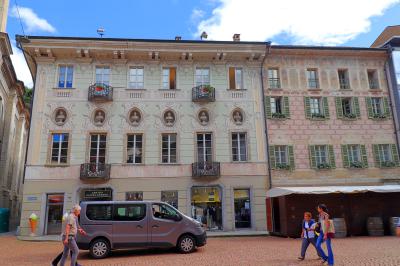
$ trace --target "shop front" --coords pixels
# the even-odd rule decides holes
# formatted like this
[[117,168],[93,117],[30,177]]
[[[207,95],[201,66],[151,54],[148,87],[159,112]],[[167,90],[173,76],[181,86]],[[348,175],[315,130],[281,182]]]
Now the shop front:
[[250,189],[234,189],[234,206],[235,224],[235,228],[238,229],[247,229],[252,227],[251,218],[251,206],[250,193]]
[[222,189],[218,186],[208,186],[198,187],[196,186],[191,188],[191,212],[192,218],[206,225],[207,230],[213,231],[218,230],[223,230],[222,211]]

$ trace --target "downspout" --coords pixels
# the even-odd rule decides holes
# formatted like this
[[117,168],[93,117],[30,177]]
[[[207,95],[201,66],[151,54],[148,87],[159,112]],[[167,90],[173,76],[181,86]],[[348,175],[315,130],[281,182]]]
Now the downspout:
[[269,189],[273,188],[272,187],[272,177],[271,164],[269,156],[269,144],[268,127],[266,113],[265,114],[266,107],[265,96],[264,75],[264,64],[267,57],[270,52],[271,45],[270,41],[266,43],[266,48],[264,57],[262,63],[260,67],[261,89],[262,100],[263,106],[262,116],[264,121],[265,137],[266,145],[265,143],[266,154],[268,173]]
[[23,185],[25,181],[26,169],[28,154],[28,149],[30,141],[30,131],[32,124],[32,116],[33,106],[35,94],[36,81],[35,79],[37,74],[38,68],[37,63],[34,57],[24,50],[21,44],[21,39],[23,39],[23,42],[29,42],[29,38],[28,40],[24,35],[24,37],[20,36],[16,36],[16,47],[21,50],[24,55],[26,62],[28,62],[27,57],[26,58],[27,54],[32,60],[35,65],[35,75],[32,75],[32,71],[31,73],[33,84],[32,92],[32,96],[30,102],[30,107],[29,114],[30,112],[29,125],[27,135],[27,140],[26,144],[24,165],[23,172],[23,178],[22,183]]
[[396,97],[397,95],[397,100],[399,99],[396,76],[394,72],[394,67],[392,54],[393,48],[389,45],[387,49],[388,56],[388,60],[385,64],[385,68],[384,69],[386,76],[386,81],[389,92],[388,97],[389,95],[390,108],[391,106],[392,119],[394,126],[394,131],[396,142],[397,150],[399,154],[400,151],[399,132],[398,128],[400,127],[399,123],[400,123],[399,119],[400,119],[399,113],[400,109],[399,110],[400,106],[399,104],[396,104]]

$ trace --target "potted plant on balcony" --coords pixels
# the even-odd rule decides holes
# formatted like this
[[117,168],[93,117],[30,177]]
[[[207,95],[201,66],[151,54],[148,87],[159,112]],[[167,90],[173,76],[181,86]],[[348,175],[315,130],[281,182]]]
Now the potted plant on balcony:
[[310,116],[314,119],[325,119],[325,115],[320,113],[314,113]]
[[356,115],[352,113],[345,113],[344,116],[346,119],[355,119],[356,117]]
[[363,164],[361,162],[357,161],[355,162],[351,162],[350,164],[350,168],[363,168]]
[[277,119],[285,119],[286,117],[286,115],[282,113],[273,113],[272,116],[272,118]]
[[317,169],[331,169],[332,168],[330,164],[328,163],[320,163],[317,165]]
[[386,117],[386,115],[384,114],[377,113],[379,114],[374,114],[373,117],[375,119],[385,119]]
[[289,165],[285,163],[277,163],[276,166],[277,169],[282,170],[290,170],[290,165]]

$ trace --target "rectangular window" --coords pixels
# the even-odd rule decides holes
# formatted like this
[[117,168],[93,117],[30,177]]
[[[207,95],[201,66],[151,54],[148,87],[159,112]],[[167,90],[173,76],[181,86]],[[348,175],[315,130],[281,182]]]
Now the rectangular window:
[[234,189],[234,201],[235,223],[235,228],[251,228],[251,206],[250,193],[250,189]]
[[110,67],[108,66],[97,66],[96,69],[96,83],[102,83],[108,85],[110,85]]
[[247,161],[247,146],[246,133],[242,133],[244,132],[240,133],[232,133],[232,160],[237,162],[246,161]]
[[176,89],[176,68],[174,67],[169,67],[167,68],[163,68],[162,73],[162,88],[168,90],[172,90]]
[[338,70],[338,74],[339,80],[340,89],[350,89],[349,78],[348,74],[348,70],[346,70],[340,69],[342,70]]
[[379,89],[379,86],[377,72],[376,70],[369,70],[367,71],[369,87],[371,89]]
[[143,192],[141,191],[134,191],[130,192],[126,192],[125,196],[125,200],[128,201],[143,201]]
[[68,148],[69,134],[67,133],[53,133],[52,136],[51,163],[54,164],[60,164],[67,163],[68,161]]
[[283,97],[272,97],[270,98],[271,112],[273,114],[283,114],[283,110],[282,105],[283,107],[282,98]]
[[278,146],[274,146],[275,154],[276,165],[277,164],[287,165],[289,164],[288,159],[288,155],[287,146],[283,145],[276,145]]
[[242,68],[229,67],[229,84],[231,90],[242,90],[243,88],[243,81]]
[[90,137],[90,163],[97,164],[105,164],[106,152],[106,134],[91,134]]
[[64,194],[48,194],[47,197],[47,205],[46,207],[47,211],[47,215],[46,220],[47,218],[46,227],[46,234],[49,235],[55,234],[59,234],[63,231],[62,224],[63,211],[64,201]]
[[165,202],[176,208],[178,208],[178,191],[161,191],[161,201],[164,202]]
[[314,145],[315,151],[315,160],[317,164],[317,165],[324,164],[328,163],[328,155],[327,146],[325,145],[316,145],[315,147]]
[[73,66],[61,65],[63,66],[59,66],[58,86],[60,88],[72,88],[73,78]]
[[392,161],[392,157],[391,148],[389,144],[379,144],[378,147],[380,162],[390,162]]
[[128,134],[127,137],[127,163],[138,164],[142,163],[142,145],[143,139],[142,134]]
[[142,67],[130,67],[129,72],[129,89],[144,89],[144,68]]
[[212,162],[212,134],[210,133],[198,133],[197,136],[197,150],[198,162]]
[[313,114],[320,115],[318,114],[323,114],[322,105],[322,103],[321,98],[310,98],[310,111],[313,116]]
[[348,152],[349,162],[352,163],[356,163],[361,162],[360,146],[358,145],[348,145]]
[[196,86],[205,85],[210,85],[210,69],[208,68],[196,68],[196,72],[195,76],[196,82]]
[[352,99],[350,98],[342,98],[341,101],[342,101],[342,105],[343,115],[348,116],[352,114],[353,114],[352,105]]
[[314,89],[315,89],[319,88],[319,84],[318,75],[317,69],[307,69],[307,73],[308,83],[309,88]]
[[115,204],[114,207],[114,219],[112,220],[119,221],[139,221],[143,220],[146,216],[146,205],[144,204]]
[[89,220],[112,220],[112,205],[110,204],[88,204],[87,207],[86,212],[86,216],[87,216]]
[[175,134],[162,134],[162,163],[176,163],[177,161],[177,135]]
[[279,69],[275,68],[269,68],[268,71],[268,80],[269,88],[274,89],[281,88],[279,73]]
[[372,111],[374,115],[380,115],[384,114],[384,112],[382,98],[374,97],[372,97],[371,100],[372,107]]

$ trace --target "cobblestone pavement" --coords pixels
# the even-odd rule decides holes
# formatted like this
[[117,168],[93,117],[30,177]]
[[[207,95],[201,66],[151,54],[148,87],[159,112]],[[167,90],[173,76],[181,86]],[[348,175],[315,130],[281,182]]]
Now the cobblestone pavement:
[[[308,256],[305,261],[298,262],[296,259],[299,254],[300,244],[300,239],[289,239],[273,237],[237,237],[233,238],[214,238],[208,239],[208,244],[204,247],[200,248],[194,253],[188,255],[178,254],[172,250],[166,251],[155,250],[147,251],[116,251],[108,258],[101,260],[94,260],[90,258],[87,251],[81,251],[78,260],[83,265],[111,265],[115,266],[132,265],[188,265],[192,266],[219,265],[299,265],[304,266],[321,265],[312,246],[310,246]],[[355,237],[357,238],[333,239],[333,247],[335,254],[336,265],[369,265],[373,266],[394,265],[400,265],[400,238],[390,237]],[[51,242],[34,242],[18,241],[14,236],[1,236],[0,241],[0,265],[27,265],[31,266],[40,265],[50,265],[51,261],[62,248],[61,243]]]

